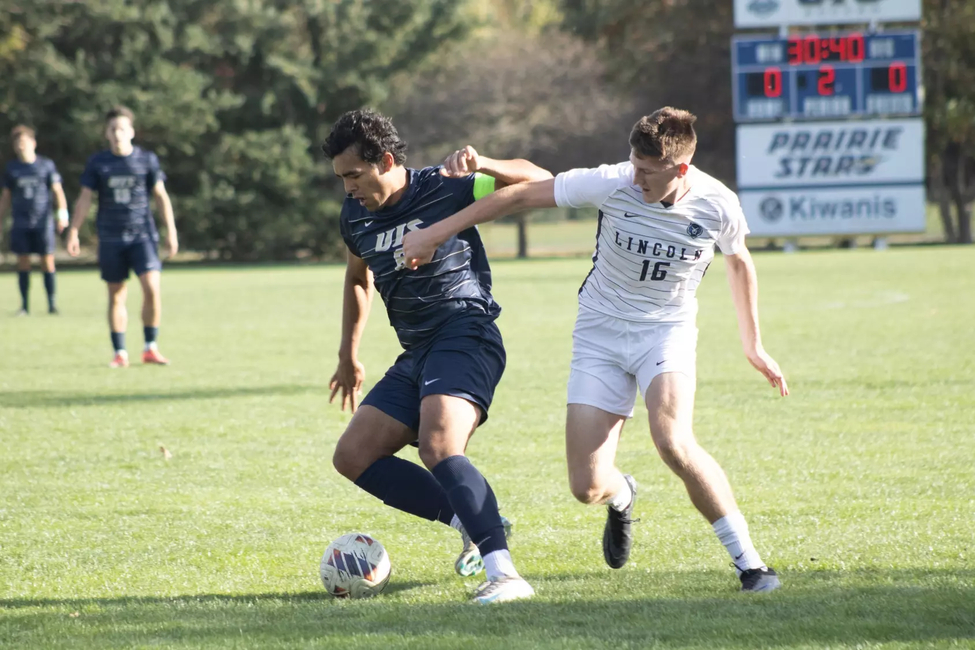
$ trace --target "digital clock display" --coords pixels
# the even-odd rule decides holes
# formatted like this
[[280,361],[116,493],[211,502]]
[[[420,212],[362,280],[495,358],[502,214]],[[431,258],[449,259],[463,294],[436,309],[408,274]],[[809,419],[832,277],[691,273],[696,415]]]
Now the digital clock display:
[[851,32],[826,36],[813,34],[791,36],[786,38],[766,37],[735,38],[732,42],[734,110],[736,122],[788,119],[833,118],[860,115],[914,115],[920,112],[918,31],[901,31],[869,34]]

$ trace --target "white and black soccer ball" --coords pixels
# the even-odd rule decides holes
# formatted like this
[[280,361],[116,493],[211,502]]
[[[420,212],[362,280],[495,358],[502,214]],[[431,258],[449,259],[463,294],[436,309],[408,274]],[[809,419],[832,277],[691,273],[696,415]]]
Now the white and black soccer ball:
[[391,564],[386,550],[379,541],[364,533],[351,533],[339,537],[327,547],[320,563],[320,575],[325,588],[332,596],[343,598],[367,598],[380,594],[387,586],[391,573]]

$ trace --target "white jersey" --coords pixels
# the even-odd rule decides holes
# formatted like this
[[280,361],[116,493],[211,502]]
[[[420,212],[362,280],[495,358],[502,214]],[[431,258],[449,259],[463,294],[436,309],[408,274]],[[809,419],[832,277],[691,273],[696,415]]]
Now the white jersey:
[[673,206],[644,202],[640,187],[635,185],[632,163],[626,162],[592,169],[574,169],[557,175],[555,179],[555,201],[561,207],[594,207],[600,210],[593,265],[579,292],[580,307],[631,321],[671,323],[693,323],[697,313],[696,290],[713,258],[715,243],[727,256],[740,252],[748,228],[737,195],[719,181],[692,166],[688,171],[689,191]]

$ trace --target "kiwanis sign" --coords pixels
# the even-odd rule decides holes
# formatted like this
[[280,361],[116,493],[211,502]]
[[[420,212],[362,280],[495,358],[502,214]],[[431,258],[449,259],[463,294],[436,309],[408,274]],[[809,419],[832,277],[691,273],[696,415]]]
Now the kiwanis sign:
[[753,236],[784,236],[881,233],[923,231],[925,226],[924,184],[924,127],[921,119],[886,120],[750,125],[738,126],[738,191]]

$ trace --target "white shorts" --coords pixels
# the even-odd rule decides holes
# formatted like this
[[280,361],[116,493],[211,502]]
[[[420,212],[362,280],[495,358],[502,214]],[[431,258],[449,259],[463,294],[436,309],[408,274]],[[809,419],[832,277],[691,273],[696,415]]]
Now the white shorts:
[[573,334],[573,354],[568,385],[568,403],[588,405],[626,417],[632,417],[637,389],[644,396],[653,378],[664,372],[680,372],[696,378],[696,347],[698,331],[694,323],[646,323],[622,320],[585,309],[580,309]]

